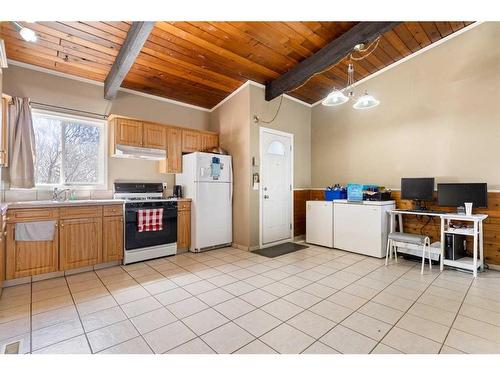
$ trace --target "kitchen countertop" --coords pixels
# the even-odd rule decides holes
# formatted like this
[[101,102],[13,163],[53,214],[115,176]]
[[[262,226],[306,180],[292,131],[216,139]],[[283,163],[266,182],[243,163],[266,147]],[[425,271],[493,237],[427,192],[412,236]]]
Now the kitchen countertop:
[[[4,202],[0,204],[0,212],[4,214],[7,209],[41,208],[55,208],[60,207],[83,206],[104,205],[123,204],[126,200],[118,199],[92,199],[88,200],[78,200],[60,201],[44,200],[9,202]],[[178,198],[174,201],[191,201],[191,199],[187,198]]]
[[119,199],[93,199],[89,200],[77,200],[59,201],[47,200],[29,201],[7,202],[4,203],[8,209],[35,208],[54,208],[61,207],[82,206],[105,205],[122,204],[126,201]]

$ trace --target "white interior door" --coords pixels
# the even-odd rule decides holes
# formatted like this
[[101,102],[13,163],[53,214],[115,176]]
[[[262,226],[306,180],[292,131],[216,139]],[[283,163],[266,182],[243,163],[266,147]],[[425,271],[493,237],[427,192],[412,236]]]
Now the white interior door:
[[261,177],[260,205],[261,211],[260,225],[261,233],[261,246],[264,246],[275,243],[292,239],[292,207],[293,203],[292,180],[292,149],[293,137],[291,134],[275,131],[270,129],[260,128],[260,135]]

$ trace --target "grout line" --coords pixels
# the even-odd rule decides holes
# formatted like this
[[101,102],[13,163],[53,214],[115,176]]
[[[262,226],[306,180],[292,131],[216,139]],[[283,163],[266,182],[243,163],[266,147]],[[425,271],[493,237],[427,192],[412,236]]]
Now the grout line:
[[[147,346],[151,349],[152,353],[155,353],[147,341],[135,326],[125,312],[122,307],[116,299],[114,295],[112,294],[111,290],[109,290],[107,285],[103,282],[100,276],[94,270],[93,272],[95,273],[97,277],[104,286],[110,295],[117,304],[117,305],[120,309],[126,318],[127,321],[130,322],[138,334],[138,336],[136,336],[128,340],[124,341],[103,349],[98,352],[101,352],[111,348],[124,343],[125,342],[133,339],[137,337],[141,337],[146,343]],[[99,328],[100,329],[111,326],[111,325],[119,323],[126,321],[124,320],[122,321],[113,323],[109,325]],[[128,275],[133,278],[128,272],[127,273]],[[91,346],[91,350],[93,353],[93,350]],[[87,335],[87,332],[84,333]],[[119,267],[123,269],[121,266]],[[145,291],[149,293],[147,290]],[[125,268],[124,271],[126,272]],[[85,332],[85,327],[84,330]]]
[[[358,278],[341,288],[339,289],[334,288],[336,291],[324,298],[319,297],[302,289],[317,283],[321,285],[332,288],[331,286],[319,283],[322,280],[342,272],[351,267],[364,262],[369,263],[365,261],[370,258],[364,256],[360,259],[350,264],[343,264],[345,267],[338,269],[331,269],[333,273],[326,275],[322,274],[322,278],[313,281],[297,275],[322,265],[321,263],[311,262],[310,258],[318,257],[329,252],[329,249],[316,254],[313,252],[304,253],[304,257],[295,258],[293,257],[286,258],[286,262],[281,262],[277,259],[271,259],[270,261],[276,260],[279,265],[273,263],[269,270],[265,270],[245,278],[241,278],[235,277],[236,281],[223,285],[219,286],[210,282],[207,278],[199,278],[202,280],[197,280],[184,285],[178,284],[152,266],[144,262],[144,268],[148,268],[161,275],[162,277],[158,282],[169,280],[173,282],[176,286],[176,288],[180,288],[191,296],[175,302],[176,303],[192,297],[196,298],[204,303],[201,299],[196,296],[204,293],[221,289],[233,297],[229,299],[212,306],[207,304],[208,307],[194,313],[186,316],[180,319],[174,314],[175,318],[179,321],[191,331],[192,331],[195,336],[194,338],[167,350],[170,351],[174,349],[198,338],[204,342],[209,347],[213,350],[201,337],[206,334],[221,327],[222,326],[231,322],[250,334],[255,339],[244,345],[240,348],[236,349],[236,351],[249,344],[256,341],[261,341],[260,337],[288,322],[296,316],[311,308],[317,304],[321,303],[340,291],[359,298],[365,298],[343,291],[347,288],[376,271],[384,268],[384,265],[382,264],[363,275],[353,273],[346,271]],[[244,270],[255,266],[262,265],[266,266],[266,261],[258,262],[254,261],[255,257],[247,256],[242,257],[240,252],[231,251],[230,253],[225,252],[221,252],[219,257],[210,255],[210,258],[200,261],[196,260],[196,255],[187,255],[184,257],[195,260],[195,263],[180,265],[172,260],[180,258],[183,254],[177,256],[164,258],[168,262],[185,271],[189,274],[197,276],[195,273],[210,269],[216,270],[222,274],[213,277],[226,275],[231,276],[231,272],[236,272],[240,270]],[[258,336],[253,335],[235,322],[235,320],[245,315],[262,308],[263,307],[280,300],[280,298],[301,308],[301,311],[285,320],[283,320],[271,314],[270,315],[278,319],[281,323]],[[232,319],[220,312],[214,308],[230,300],[237,298],[243,300],[241,296],[259,290],[270,294],[277,298],[272,301],[258,307],[251,304],[253,308],[252,310],[242,315]],[[182,320],[197,313],[208,310],[208,309],[212,309],[216,311],[229,320],[222,325],[205,332],[201,335],[198,335],[187,326]],[[263,274],[268,272],[277,271],[281,268],[293,265],[304,262],[311,266],[291,274],[285,271],[280,271],[287,273],[286,277],[277,280],[270,278],[271,282],[260,287],[258,287],[245,281],[246,280],[251,278],[260,276],[265,277]],[[324,334],[317,339],[313,338],[314,340],[312,344],[308,346],[305,350],[317,342],[329,332],[351,316],[356,312],[365,315],[358,310],[388,288],[411,271],[417,268],[417,264],[413,264],[404,272],[395,279],[393,280],[381,290],[356,309],[353,309],[353,312],[346,317],[339,323],[331,321],[336,324]],[[320,298],[320,300],[314,304],[306,308],[303,307],[283,298],[300,290],[301,291],[315,297]],[[121,306],[115,298],[113,294],[94,269],[87,272],[94,272],[98,280],[102,283],[104,287],[113,298],[126,317],[126,320],[130,321],[139,334],[139,335],[120,343],[116,344],[102,350],[106,350],[134,339],[137,337],[141,337],[146,343],[150,349],[152,349],[148,342],[144,338],[143,334],[139,332],[131,320],[125,313]],[[389,331],[378,341],[376,346],[372,350],[378,346],[385,337],[408,312],[411,308],[418,300],[439,278],[441,274],[437,274],[427,286],[404,312],[402,316],[394,323]],[[225,290],[224,287],[238,283],[239,282],[245,282],[255,288],[255,289],[249,292],[237,295]],[[195,295],[183,288],[200,281],[205,281],[214,286],[215,288]],[[294,290],[284,295],[278,296],[263,289],[265,287],[276,283],[280,283],[288,286],[294,289]],[[171,289],[158,293],[154,295],[145,288],[143,284],[136,279],[147,275],[133,277],[123,266],[119,266],[129,277],[137,283],[137,288],[140,287],[146,291],[149,297],[153,297],[155,300],[160,301],[155,296],[173,289]],[[87,333],[83,325],[80,312],[78,311],[76,302],[73,296],[73,293],[69,287],[69,283],[67,277],[64,275],[66,284],[69,290],[73,304],[73,306],[76,310],[90,349],[93,351],[87,336]],[[33,308],[33,281],[30,284],[30,352],[32,352],[32,335],[33,331],[32,322],[33,314],[32,316]],[[297,277],[306,281],[307,281],[307,284],[299,288],[281,282],[281,281],[291,277]],[[218,260],[222,261],[227,254],[241,259],[216,266],[210,266],[203,262],[208,262],[212,260]],[[445,338],[445,341],[457,316],[472,286],[472,281],[470,281],[467,290],[462,298],[462,302],[458,310]],[[333,258],[329,259],[325,259],[325,263],[327,262],[334,261],[347,256],[351,255],[351,253],[342,251],[342,252]],[[239,268],[237,270],[227,271],[223,271],[216,268],[225,266],[226,265],[232,265]],[[248,261],[254,263],[256,263],[246,267],[237,266],[233,264],[241,261]],[[197,270],[191,271],[189,266],[195,266],[201,264],[208,267],[201,270],[195,271]],[[98,329],[101,329],[125,321],[124,319],[123,321],[112,323]],[[59,343],[67,341],[77,336],[75,336],[68,339],[57,342]],[[168,308],[160,302],[163,308],[171,312]],[[299,331],[309,336],[306,332],[304,332],[297,328],[293,327]],[[354,331],[366,337],[369,337],[355,330]],[[455,290],[440,286],[439,287],[449,290]],[[444,341],[442,342],[440,352],[444,345]],[[160,326],[154,330],[164,327],[167,325]],[[406,298],[396,295],[393,296],[406,299]],[[134,302],[140,300],[140,298],[129,302]],[[44,347],[53,345],[58,343],[53,343]],[[224,250],[231,250],[231,248],[225,248]],[[406,330],[405,331],[415,334],[416,333]],[[418,281],[410,279],[408,280],[418,282]],[[158,281],[152,281],[151,281],[152,284]],[[166,325],[175,323],[174,321]],[[60,308],[68,307],[66,305]],[[103,309],[98,311],[103,311],[107,309]],[[146,334],[155,330],[146,332]],[[268,344],[264,343],[264,345],[269,346]],[[379,320],[378,319],[371,317],[373,319]],[[142,313],[137,316],[143,315]],[[129,271],[133,273],[133,270]],[[142,297],[147,299],[148,297]],[[145,314],[151,311],[143,313]],[[380,304],[386,306],[388,305]],[[380,281],[387,282],[382,280]],[[260,258],[262,257],[256,256]],[[374,339],[370,337],[370,339]],[[424,337],[428,339],[430,338]]]
[[[392,328],[379,340],[377,345],[381,343],[382,343],[383,340],[392,330],[399,322],[417,302],[420,298],[433,284],[440,274],[437,274],[437,275],[432,281],[419,295],[413,302],[404,312],[402,316],[394,323]],[[436,342],[436,341],[429,338],[410,331],[400,327],[396,327],[403,330],[404,330],[408,332],[427,339]],[[383,343],[383,344],[388,346],[399,351],[401,351],[400,349],[394,348],[387,344]],[[414,269],[418,269],[418,263],[411,268]],[[372,349],[373,350],[369,352],[371,353],[374,350]]]
[[[415,266],[413,265],[406,271],[398,277],[376,294],[370,299],[369,299],[364,303],[356,309],[348,309],[353,310],[351,313],[339,322],[335,322],[335,326],[330,329],[322,335],[314,342],[306,348],[305,347],[304,352],[306,350],[316,342],[317,342],[331,331],[356,312],[363,306],[369,302],[379,294],[381,293],[395,282],[401,278],[407,273],[411,271]],[[333,295],[353,284],[363,278],[366,277],[377,270],[381,269],[386,266],[382,264],[381,266],[371,271],[365,275],[342,288],[337,291]],[[376,340],[357,331],[353,330],[355,332],[373,340],[376,341]],[[337,351],[340,351],[322,342],[321,343]],[[374,348],[381,342],[379,341]],[[353,295],[347,292],[343,292],[351,295]],[[346,327],[347,328],[352,330],[351,328]],[[330,296],[325,299],[332,297]],[[372,318],[378,320],[378,319],[371,317]],[[354,297],[359,297],[358,295]],[[341,305],[339,306],[346,307]]]
[[87,336],[87,333],[83,324],[83,322],[79,311],[77,307],[76,302],[74,299],[73,294],[70,287],[69,283],[66,277],[67,276],[64,276],[65,282],[66,280],[66,285],[70,294],[71,298],[73,302],[73,305],[76,311],[84,334],[91,353],[93,352],[92,347],[89,340]]
[[471,280],[468,287],[466,292],[463,297],[459,307],[456,313],[452,322],[449,327],[444,339],[439,350],[439,352],[440,354],[442,350],[448,337],[455,322],[464,303],[469,291],[472,286],[473,282],[473,280]]

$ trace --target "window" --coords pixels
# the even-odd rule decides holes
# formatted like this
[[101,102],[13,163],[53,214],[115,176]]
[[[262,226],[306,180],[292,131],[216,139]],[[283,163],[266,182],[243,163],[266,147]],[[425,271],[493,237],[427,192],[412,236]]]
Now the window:
[[278,141],[272,141],[268,147],[268,151],[267,149],[268,154],[278,155],[282,156],[285,155],[285,149],[284,144]]
[[35,135],[35,149],[36,153],[35,164],[35,180],[37,187],[69,186],[74,187],[97,188],[105,188],[106,184],[105,180],[107,163],[105,155],[105,129],[103,121],[66,115],[33,110],[33,123]]

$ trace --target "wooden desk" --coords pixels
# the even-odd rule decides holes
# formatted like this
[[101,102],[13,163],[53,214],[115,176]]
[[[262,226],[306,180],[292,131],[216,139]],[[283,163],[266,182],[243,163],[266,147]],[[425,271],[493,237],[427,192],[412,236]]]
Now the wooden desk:
[[[403,215],[417,215],[435,217],[440,217],[440,245],[441,250],[440,257],[440,268],[442,272],[445,265],[457,268],[468,270],[473,272],[473,276],[477,278],[477,269],[484,270],[483,233],[483,221],[489,216],[484,214],[477,214],[469,216],[459,214],[416,211],[396,209],[390,211],[390,232],[395,232],[396,216],[399,224],[399,231],[403,232]],[[473,257],[466,257],[455,260],[444,259],[444,242],[446,233],[467,235],[473,237]],[[460,229],[451,228],[450,225],[453,221],[465,221],[474,223],[472,228],[458,228]]]

